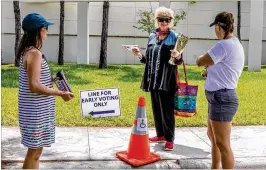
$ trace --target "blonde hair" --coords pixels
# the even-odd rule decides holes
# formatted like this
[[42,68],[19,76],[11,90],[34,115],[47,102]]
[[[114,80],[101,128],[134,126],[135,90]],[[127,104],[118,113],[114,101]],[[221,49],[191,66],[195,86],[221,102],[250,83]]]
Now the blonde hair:
[[170,23],[169,22],[169,27],[170,29],[174,27],[174,12],[169,8],[167,8],[163,6],[158,8],[157,8],[155,12],[155,21],[156,19],[155,23],[155,27],[158,27],[158,24],[157,17],[171,17],[172,19]]

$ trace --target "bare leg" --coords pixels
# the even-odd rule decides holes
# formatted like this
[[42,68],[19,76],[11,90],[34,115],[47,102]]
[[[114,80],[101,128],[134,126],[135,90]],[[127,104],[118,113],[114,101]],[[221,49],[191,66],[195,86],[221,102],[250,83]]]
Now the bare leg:
[[211,122],[210,124],[210,120],[208,120],[208,129],[207,134],[211,142],[211,148],[212,160],[212,164],[211,169],[218,169],[220,168],[221,158],[221,154],[219,149],[216,144],[213,132]]
[[211,123],[214,136],[216,144],[219,149],[221,154],[222,168],[225,169],[234,169],[235,164],[234,157],[230,144],[230,139],[232,122],[220,122],[211,120]]
[[24,169],[39,169],[39,159],[41,155],[43,148],[33,149],[31,149],[29,148],[26,156],[24,161],[23,168]]

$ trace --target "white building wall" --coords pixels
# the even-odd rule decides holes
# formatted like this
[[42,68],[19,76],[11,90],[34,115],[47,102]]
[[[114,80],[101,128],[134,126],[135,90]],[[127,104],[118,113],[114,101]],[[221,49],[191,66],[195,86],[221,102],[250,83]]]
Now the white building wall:
[[[235,26],[237,22],[237,2],[198,2],[192,5],[188,2],[171,2],[171,7],[176,13],[184,9],[187,13],[187,18],[179,23],[177,30],[189,36],[191,39],[184,53],[186,64],[195,64],[195,57],[204,53],[216,42],[217,42],[213,28],[210,28],[209,25],[213,20],[217,13],[223,11],[228,11],[233,13],[235,17]],[[138,44],[146,48],[147,38],[148,34],[140,31],[133,27],[136,23],[138,19],[137,11],[141,9],[150,10],[152,5],[153,11],[159,6],[159,2],[110,2],[109,18],[108,59],[108,63],[121,64],[139,64],[138,59],[134,58],[130,53],[121,47],[122,44]],[[29,13],[34,12],[39,13],[49,20],[56,23],[50,27],[48,39],[44,43],[44,53],[49,61],[57,62],[58,50],[59,17],[60,9],[59,3],[20,3],[21,13],[22,17]],[[2,53],[3,63],[14,63],[14,37],[15,25],[12,1],[2,2]],[[65,62],[77,62],[77,4],[74,2],[65,2]],[[90,63],[98,63],[100,51],[100,41],[102,18],[102,2],[89,2],[89,16],[90,47],[89,51],[90,57]],[[241,33],[246,56],[246,65],[247,63],[250,15],[250,2],[242,1],[242,12]],[[262,63],[266,65],[266,43],[263,41]],[[266,22],[264,22],[263,40],[266,39]],[[263,11],[266,13],[266,6]],[[266,21],[266,16],[263,20]],[[235,33],[236,36],[236,28]]]

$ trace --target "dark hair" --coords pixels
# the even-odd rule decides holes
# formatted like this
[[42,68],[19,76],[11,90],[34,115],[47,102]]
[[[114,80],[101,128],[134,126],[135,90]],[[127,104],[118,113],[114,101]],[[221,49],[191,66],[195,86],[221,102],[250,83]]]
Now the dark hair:
[[222,12],[220,13],[216,16],[215,20],[221,28],[225,31],[225,35],[223,39],[225,39],[228,35],[228,34],[233,32],[234,30],[234,18],[232,13],[226,12]]
[[16,58],[20,58],[20,56],[25,54],[26,50],[27,52],[30,47],[33,47],[39,50],[42,48],[42,41],[40,33],[41,28],[33,31],[25,31],[24,29],[24,34],[20,40],[17,50],[17,53]]

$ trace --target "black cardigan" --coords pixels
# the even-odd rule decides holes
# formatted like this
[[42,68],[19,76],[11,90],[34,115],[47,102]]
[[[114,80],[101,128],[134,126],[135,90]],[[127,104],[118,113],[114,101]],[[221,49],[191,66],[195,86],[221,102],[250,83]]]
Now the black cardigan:
[[[142,89],[147,92],[152,91],[157,91],[161,90],[170,92],[174,92],[177,90],[176,77],[177,71],[177,67],[178,66],[169,64],[168,61],[170,60],[171,54],[170,50],[174,48],[177,38],[174,32],[171,31],[169,35],[164,39],[159,48],[158,53],[153,53],[153,52],[155,45],[158,45],[159,41],[157,36],[155,32],[159,30],[157,28],[149,37],[147,47],[146,54],[142,56],[140,62],[145,64],[145,69],[141,85],[141,89]],[[156,74],[151,74],[152,69],[151,71],[152,60],[153,58],[157,58],[156,62],[155,73]],[[180,58],[176,63],[177,65],[182,64],[182,60],[183,56],[182,53]],[[153,54],[158,56],[154,57]]]

